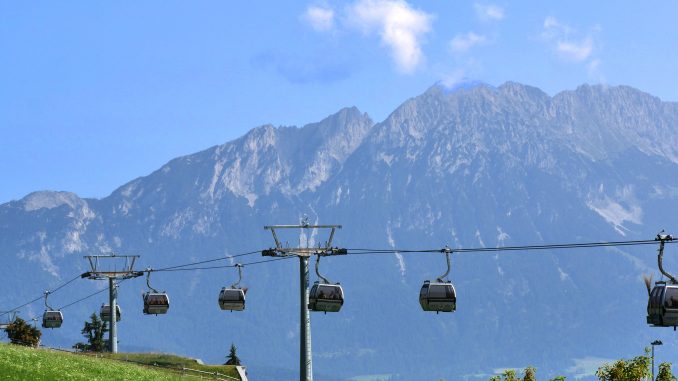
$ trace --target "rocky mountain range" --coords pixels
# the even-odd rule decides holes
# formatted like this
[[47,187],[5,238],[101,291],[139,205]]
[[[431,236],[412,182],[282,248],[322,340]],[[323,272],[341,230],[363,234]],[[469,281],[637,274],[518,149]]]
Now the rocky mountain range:
[[[452,89],[438,84],[403,104],[378,124],[356,108],[345,108],[321,121],[301,127],[262,126],[233,141],[173,160],[149,175],[128,182],[103,199],[83,199],[69,192],[39,191],[0,206],[1,310],[20,304],[88,269],[84,255],[114,252],[141,255],[138,266],[158,268],[265,249],[274,244],[264,225],[295,223],[306,214],[312,222],[343,224],[334,241],[343,248],[422,249],[473,247],[651,239],[662,229],[678,235],[678,103],[666,102],[630,87],[584,86],[550,96],[537,88],[511,82],[495,87],[479,83]],[[438,254],[405,253],[345,256],[322,261],[322,273],[343,284],[347,301],[339,314],[312,314],[313,357],[316,380],[486,380],[499,369],[536,365],[540,379],[560,374],[586,379],[605,360],[640,355],[651,340],[664,337],[663,356],[678,358],[678,345],[673,332],[645,325],[646,292],[641,274],[656,273],[656,246],[631,247],[492,253],[453,253],[451,278],[458,292],[458,312],[438,315],[421,312],[417,298],[421,283],[445,272],[445,258]],[[140,295],[147,287],[142,279],[127,280],[119,286],[123,318],[119,326],[120,351],[153,350],[191,355],[209,362],[222,361],[232,341],[255,379],[295,379],[298,363],[298,264],[291,260],[245,266],[243,283],[249,288],[246,311],[226,314],[217,307],[218,291],[238,278],[233,268],[152,273],[151,284],[170,293],[172,305],[166,316],[143,316]],[[106,298],[104,293],[64,309],[65,321],[61,329],[43,333],[45,344],[69,346],[78,341],[83,322]],[[49,298],[53,307],[63,306],[106,285],[80,279]],[[262,259],[259,253],[216,263],[251,263]],[[20,310],[28,318],[42,313],[39,301]],[[667,246],[667,268],[678,268],[674,246]]]

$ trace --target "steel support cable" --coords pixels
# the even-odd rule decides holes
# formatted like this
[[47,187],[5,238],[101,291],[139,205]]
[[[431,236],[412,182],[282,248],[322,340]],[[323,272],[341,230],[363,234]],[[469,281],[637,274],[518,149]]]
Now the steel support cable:
[[52,294],[65,287],[76,280],[81,278],[81,275],[79,274],[75,276],[75,277],[63,284],[53,290],[50,291],[50,294]]
[[[81,302],[101,293],[109,291],[109,289],[108,288],[104,288],[100,290],[92,293],[75,301],[63,306],[58,309],[62,310]],[[123,279],[116,283],[118,285],[122,283],[128,279]]]
[[38,301],[44,298],[44,295],[41,296],[23,304],[12,309],[4,312],[0,313],[0,317],[6,315],[10,313],[18,310],[22,308]]
[[[634,241],[622,241],[600,242],[580,243],[537,245],[517,246],[510,246],[490,248],[463,248],[451,249],[457,253],[488,252],[541,250],[558,249],[607,247],[626,246],[649,245],[657,244],[657,240],[636,240]],[[230,256],[217,258],[159,269],[153,269],[149,271],[160,272],[202,270],[233,268],[237,266],[235,265],[184,268],[200,264],[207,263],[259,253],[259,251],[253,251]],[[350,255],[388,254],[399,253],[440,253],[441,249],[379,249],[353,248],[348,250]],[[1,317],[40,300],[45,296],[42,295],[34,299],[21,305],[6,311],[0,313]],[[242,266],[253,265],[282,260],[294,257],[290,256],[246,263]],[[66,308],[107,290],[103,289],[67,305],[61,308]],[[55,292],[71,283],[81,276],[77,276],[54,289],[51,293]],[[678,241],[666,241],[667,244],[678,243]]]
[[[150,272],[170,272],[181,271],[204,270],[220,269],[229,268],[234,268],[238,267],[238,263],[234,265],[225,265],[219,266],[199,267],[183,268],[161,269],[151,269]],[[271,259],[239,264],[243,267],[260,264],[277,261],[284,260],[292,258],[296,258],[296,256],[285,256]]]
[[[14,308],[0,313],[0,317],[4,316],[10,313],[18,310],[22,308],[38,301],[39,300],[44,298],[44,294],[39,297],[32,300]],[[80,278],[81,277],[80,273],[73,278],[60,285],[53,290],[49,291],[49,294],[52,294],[65,287],[76,280]]]
[[[609,247],[626,246],[651,245],[655,245],[659,242],[655,240],[636,240],[634,241],[620,241],[600,242],[578,243],[556,244],[535,245],[515,246],[494,247],[466,248],[456,248],[450,249],[456,253],[488,252],[509,251],[520,251],[539,250],[581,248]],[[442,249],[424,249],[420,250],[412,249],[376,249],[354,248],[348,248],[348,254],[354,255],[371,254],[415,253],[440,253]],[[667,244],[678,242],[674,241],[666,241]]]
[[[254,252],[243,253],[232,256],[198,262],[191,264],[181,265],[160,269],[152,269],[151,272],[168,271],[179,271],[202,270],[236,267],[236,265],[217,266],[197,268],[180,268],[192,265],[211,262],[260,253],[260,251],[252,251]],[[43,299],[45,295],[42,295],[34,299],[12,309],[0,313],[0,317],[1,317],[19,309]],[[105,288],[96,292],[95,292],[62,307],[59,309],[64,309],[108,290]],[[273,259],[244,263],[241,265],[253,265],[285,259],[292,258],[290,257],[282,257]],[[54,290],[49,293],[53,293],[73,282],[82,276],[80,274],[54,289]],[[126,278],[117,283],[120,284],[126,280]]]
[[249,251],[251,252],[242,253],[234,255],[226,256],[200,261],[179,265],[172,266],[159,269],[154,269],[151,271],[168,271],[174,269],[208,263],[219,261],[245,256],[262,253],[260,251]]

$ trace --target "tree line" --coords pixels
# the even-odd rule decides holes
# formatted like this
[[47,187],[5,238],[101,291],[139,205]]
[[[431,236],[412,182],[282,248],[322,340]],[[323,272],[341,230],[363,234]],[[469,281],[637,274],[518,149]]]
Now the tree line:
[[[646,347],[645,354],[631,359],[621,359],[611,363],[607,363],[598,368],[596,375],[600,381],[645,381],[652,380],[652,375],[650,349]],[[510,369],[506,370],[500,375],[496,375],[490,378],[489,381],[537,381],[536,374],[536,368],[532,367],[526,367],[521,378],[516,370]],[[678,381],[672,372],[672,364],[668,362],[659,363],[659,370],[654,381]],[[549,381],[566,381],[566,376],[557,376]]]
[[[108,323],[100,318],[96,313],[92,313],[89,321],[85,321],[81,333],[86,340],[85,342],[78,342],[71,347],[77,351],[86,352],[104,352],[108,351],[109,343],[105,338],[107,332],[109,332]],[[39,347],[42,333],[37,327],[31,325],[19,317],[16,317],[12,323],[8,324],[5,330],[9,339],[12,344],[34,347]],[[237,354],[237,347],[232,343],[229,350],[224,365],[241,365],[241,361]]]

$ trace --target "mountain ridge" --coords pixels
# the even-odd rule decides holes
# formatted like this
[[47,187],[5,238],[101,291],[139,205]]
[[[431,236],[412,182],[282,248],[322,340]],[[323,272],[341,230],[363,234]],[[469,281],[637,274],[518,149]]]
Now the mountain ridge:
[[[87,268],[81,255],[108,252],[142,253],[140,266],[160,267],[263,249],[273,244],[261,227],[273,223],[293,223],[305,213],[315,222],[344,224],[336,239],[339,246],[384,248],[487,247],[532,243],[577,242],[647,238],[675,223],[678,177],[666,174],[678,173],[674,130],[678,124],[678,106],[628,87],[583,86],[550,97],[537,88],[510,82],[494,88],[482,84],[445,93],[438,85],[405,102],[379,124],[356,108],[345,108],[321,121],[300,127],[261,126],[230,142],[172,160],[150,174],[127,182],[102,199],[82,199],[69,192],[38,192],[0,206],[0,253],[6,253],[8,266],[0,274],[15,284],[31,278],[44,290]],[[421,281],[443,272],[441,258],[396,254],[329,259],[331,278],[343,280],[348,300],[340,315],[314,316],[314,347],[318,372],[348,378],[364,374],[389,373],[395,379],[456,378],[513,364],[533,363],[551,374],[585,357],[622,357],[645,339],[644,306],[646,295],[639,274],[655,268],[651,251],[628,248],[586,254],[453,256],[452,278],[459,292],[459,309],[454,315],[434,316],[420,312],[416,298]],[[167,316],[149,320],[135,308],[124,308],[131,325],[121,325],[121,345],[180,352],[189,347],[191,354],[210,359],[225,339],[245,344],[244,353],[258,367],[295,369],[298,328],[296,303],[296,266],[284,260],[281,264],[245,267],[245,282],[251,284],[247,312],[225,316],[216,308],[215,293],[235,275],[198,272],[155,274],[153,284],[161,283],[172,295],[174,306]],[[72,341],[79,329],[73,319],[45,338],[59,343]],[[143,283],[130,281],[131,291],[121,292],[121,306],[138,306]],[[16,294],[0,295],[2,306],[32,298],[31,289],[19,289]],[[604,339],[627,331],[626,340],[613,346]],[[449,341],[466,348],[463,354],[451,346],[437,347]],[[88,316],[86,304],[68,314]],[[415,354],[397,350],[403,347],[419,348]],[[667,266],[676,266],[676,260],[667,256]],[[430,369],[421,369],[414,364],[430,364]],[[504,351],[519,346],[523,351]]]

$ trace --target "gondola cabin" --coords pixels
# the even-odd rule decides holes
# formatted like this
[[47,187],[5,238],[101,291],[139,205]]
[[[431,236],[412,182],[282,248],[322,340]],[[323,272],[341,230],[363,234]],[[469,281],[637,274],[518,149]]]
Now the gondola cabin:
[[[102,304],[100,311],[100,318],[104,321],[110,321],[110,305],[108,304]],[[121,319],[121,311],[120,306],[116,304],[116,320],[118,323]]]
[[223,287],[220,292],[218,300],[219,305],[222,310],[239,311],[243,311],[245,307],[245,296],[247,289],[231,287],[232,288]]
[[308,308],[313,311],[328,312],[338,312],[341,308],[344,302],[344,296],[342,287],[338,284],[333,284],[321,283],[316,281],[312,287],[309,294],[309,301]]
[[144,307],[143,312],[145,314],[166,314],[169,308],[169,296],[165,293],[147,292],[143,294]]
[[654,326],[667,327],[674,327],[678,326],[678,284],[668,284],[664,282],[656,282],[654,287],[651,292],[649,298],[647,310],[647,323]]
[[46,310],[43,314],[42,327],[45,328],[58,328],[62,326],[63,320],[63,315],[61,311],[55,310]]
[[452,283],[448,282],[431,282],[427,280],[424,283],[420,291],[419,299],[421,306],[424,311],[447,312],[454,312],[456,309],[456,292]]

